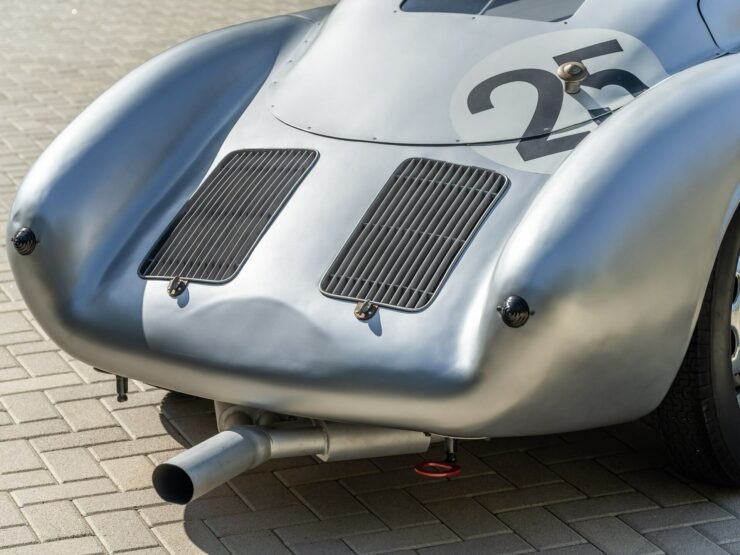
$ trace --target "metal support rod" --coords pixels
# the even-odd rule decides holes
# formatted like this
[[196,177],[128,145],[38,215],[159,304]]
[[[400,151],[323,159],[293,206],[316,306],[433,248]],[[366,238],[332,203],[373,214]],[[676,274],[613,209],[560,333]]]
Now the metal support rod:
[[445,440],[446,462],[451,463],[457,463],[456,448],[456,441],[454,438],[446,437]]
[[120,376],[116,376],[116,381],[117,401],[120,403],[128,401],[128,378]]

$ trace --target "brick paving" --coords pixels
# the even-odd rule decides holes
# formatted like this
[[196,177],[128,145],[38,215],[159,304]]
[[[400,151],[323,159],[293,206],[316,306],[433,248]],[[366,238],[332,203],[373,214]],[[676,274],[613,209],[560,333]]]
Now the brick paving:
[[[687,481],[668,467],[662,447],[646,424],[639,422],[607,429],[543,437],[505,439],[464,444],[460,455],[466,472],[456,479],[431,483],[409,470],[422,457],[410,456],[321,464],[310,458],[275,461],[253,473],[243,475],[185,508],[161,503],[149,485],[151,468],[215,429],[211,403],[133,383],[129,404],[116,404],[112,377],[97,373],[58,349],[44,334],[25,307],[12,280],[4,249],[0,251],[0,553],[84,554],[100,553],[327,554],[397,552],[430,555],[473,553],[628,554],[677,553],[740,553],[740,491],[719,489]],[[73,117],[119,77],[154,54],[190,36],[233,23],[322,4],[323,0],[161,0],[3,1],[0,22],[0,205],[6,214],[17,186],[36,156]]]

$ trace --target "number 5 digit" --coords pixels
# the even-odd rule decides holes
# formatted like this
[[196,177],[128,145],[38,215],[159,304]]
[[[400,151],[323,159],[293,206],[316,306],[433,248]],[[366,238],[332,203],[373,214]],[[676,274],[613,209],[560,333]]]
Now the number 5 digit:
[[588,132],[550,139],[551,132],[554,128],[562,108],[564,93],[560,79],[552,73],[539,69],[523,69],[507,72],[483,81],[472,90],[468,98],[468,108],[473,115],[494,108],[490,98],[494,90],[503,85],[515,82],[522,82],[530,84],[536,88],[538,93],[538,102],[531,120],[524,134],[529,139],[524,139],[518,144],[517,149],[521,157],[526,161],[561,152],[572,150],[587,136]]
[[[616,85],[628,91],[633,97],[637,97],[650,88],[632,73],[621,69],[608,69],[591,74],[582,82],[582,86],[596,88],[600,90],[608,85]],[[579,62],[623,51],[623,49],[617,40],[611,40],[557,56],[553,58],[559,66],[568,62]]]
[[[573,149],[591,132],[582,132],[552,139],[551,135],[563,107],[564,95],[562,83],[556,75],[547,71],[538,69],[521,69],[504,73],[487,79],[475,87],[468,96],[468,107],[472,115],[492,109],[491,95],[498,87],[515,82],[523,82],[534,86],[538,93],[538,102],[531,121],[524,134],[525,138],[521,140],[516,148],[524,162]],[[609,85],[617,85],[628,91],[632,96],[636,97],[649,88],[637,76],[625,70],[617,69],[609,69],[593,73],[583,81],[582,86],[601,89]],[[617,40],[612,40],[553,57],[558,66],[568,62],[577,62],[624,51]],[[600,115],[609,114],[609,110],[595,110],[591,115]]]

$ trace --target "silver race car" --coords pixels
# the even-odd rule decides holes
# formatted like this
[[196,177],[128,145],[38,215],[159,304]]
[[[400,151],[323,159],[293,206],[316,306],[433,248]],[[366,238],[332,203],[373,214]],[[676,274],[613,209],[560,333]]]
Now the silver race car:
[[740,55],[740,3],[735,0],[357,0],[342,0],[336,6],[231,27],[182,43],[135,70],[84,111],[40,157],[20,189],[7,228],[12,268],[27,305],[52,339],[76,358],[118,377],[119,398],[125,400],[127,378],[214,400],[220,433],[156,468],[153,479],[162,498],[182,504],[270,458],[312,454],[324,460],[425,452],[434,441],[444,443],[447,459],[421,464],[416,472],[435,477],[457,474],[456,440],[563,432],[624,422],[651,414],[681,469],[710,482],[740,484],[740,214]]

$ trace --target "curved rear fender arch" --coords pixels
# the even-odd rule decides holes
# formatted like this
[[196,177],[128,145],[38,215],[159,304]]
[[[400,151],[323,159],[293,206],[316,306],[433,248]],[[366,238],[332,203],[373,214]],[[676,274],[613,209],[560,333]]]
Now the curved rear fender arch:
[[[7,228],[8,239],[22,226],[32,227],[40,242],[33,256],[21,257],[9,248],[9,258],[20,288],[35,316],[55,332],[55,341],[74,352],[84,336],[85,314],[95,302],[94,295],[108,294],[119,268],[146,254],[137,245],[155,240],[160,231],[147,223],[163,211],[175,211],[199,184],[213,162],[224,139],[282,58],[291,54],[316,24],[319,13],[310,12],[308,17],[285,16],[237,25],[195,38],[174,47],[137,68],[97,99],[61,133],[34,165],[21,186],[13,206]],[[116,294],[122,306],[121,315],[110,314],[111,335],[123,344],[144,342],[140,320],[131,317],[130,303],[141,303],[144,283],[128,283]]]
[[[517,421],[550,419],[554,431],[610,424],[643,416],[655,408],[665,396],[686,351],[721,239],[740,198],[740,56],[728,56],[693,67],[673,76],[616,113],[578,147],[542,189],[510,237],[492,276],[489,302],[491,314],[506,296],[516,294],[526,298],[536,313],[525,328],[510,331],[497,321],[490,327],[484,359],[491,369],[510,366],[521,369],[519,380],[506,394],[512,401],[507,414],[495,422],[497,427],[527,433]],[[554,406],[569,398],[570,410]]]

